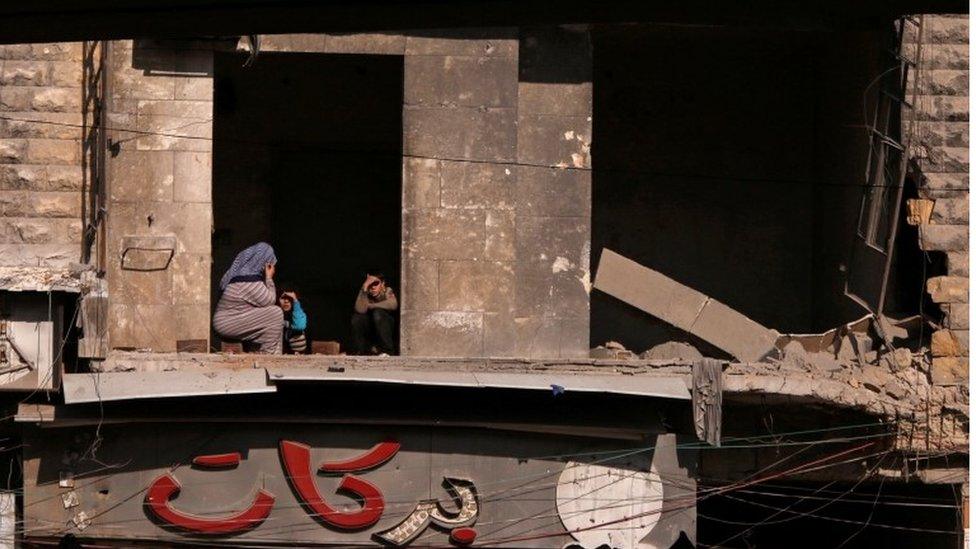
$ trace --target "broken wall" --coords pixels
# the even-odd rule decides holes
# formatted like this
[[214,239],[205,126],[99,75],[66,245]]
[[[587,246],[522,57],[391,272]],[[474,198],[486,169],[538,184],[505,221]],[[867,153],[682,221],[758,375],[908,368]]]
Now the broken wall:
[[[832,32],[766,28],[635,25],[605,27],[594,31],[595,100],[593,234],[595,251],[606,247],[723,302],[765,326],[785,332],[820,332],[863,314],[843,293],[843,271],[858,214],[868,143],[863,127],[864,89],[877,74],[884,43],[882,29]],[[592,297],[592,344],[615,340],[638,352],[668,339],[687,340],[688,335],[598,292]]]
[[0,267],[26,267],[58,269],[80,261],[82,257],[82,192],[85,182],[82,162],[83,118],[82,99],[83,45],[77,42],[69,43],[0,45],[0,130]]
[[591,68],[589,37],[587,31],[567,28],[525,29],[505,28],[346,35],[279,35],[262,37],[262,50],[273,51],[399,55],[404,58],[401,313],[401,353],[409,355],[475,356],[578,356],[587,354],[588,336]]
[[176,340],[208,339],[210,328],[211,204],[212,44],[190,42],[112,41],[109,57],[108,107],[109,147],[107,162],[108,201],[106,268],[109,297],[109,345],[113,348],[133,348],[167,351],[176,350]]
[[[934,382],[944,384],[968,382],[969,304],[969,172],[969,21],[967,15],[924,15],[923,25],[921,62],[916,72],[920,94],[916,106],[916,128],[910,156],[916,175],[919,201],[909,201],[909,215],[916,207],[925,212],[917,221],[921,248],[926,251],[944,254],[947,271],[927,280],[927,293],[942,310],[941,329],[933,334],[931,341],[933,360],[931,376]],[[914,52],[914,27],[909,26],[903,50]],[[907,107],[902,110],[906,126],[912,114]]]

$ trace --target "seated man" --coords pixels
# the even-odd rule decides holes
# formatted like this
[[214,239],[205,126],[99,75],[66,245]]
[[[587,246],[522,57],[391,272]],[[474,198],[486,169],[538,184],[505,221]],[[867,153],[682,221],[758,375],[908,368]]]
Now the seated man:
[[351,354],[364,354],[368,351],[372,353],[394,354],[394,341],[393,337],[394,323],[394,314],[398,306],[397,298],[392,290],[386,286],[383,274],[372,275],[368,274],[356,298],[352,320],[352,337]]

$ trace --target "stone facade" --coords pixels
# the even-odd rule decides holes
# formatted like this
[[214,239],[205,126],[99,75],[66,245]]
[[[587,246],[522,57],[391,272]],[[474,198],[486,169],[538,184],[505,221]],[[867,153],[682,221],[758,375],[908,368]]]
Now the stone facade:
[[82,163],[83,118],[82,111],[83,47],[81,43],[59,43],[55,44],[25,44],[0,46],[0,183],[0,204],[2,219],[0,238],[0,267],[39,267],[57,269],[81,261],[84,174]]
[[[949,384],[968,380],[969,253],[968,248],[969,226],[969,96],[968,17],[952,15],[926,15],[923,19],[921,63],[916,72],[919,92],[911,160],[918,174],[918,192],[921,199],[930,202],[931,213],[919,220],[920,245],[925,251],[945,253],[947,272],[927,280],[927,292],[943,311],[942,328],[933,335],[931,343],[932,359],[931,377],[934,383]],[[906,32],[906,48],[911,48],[916,37],[910,25]]]
[[182,42],[173,44],[113,41],[109,55],[108,120],[110,145],[107,163],[108,208],[107,277],[109,296],[109,345],[114,348],[127,347],[167,351],[176,350],[176,340],[209,339],[211,240],[212,214],[211,208],[212,46]]

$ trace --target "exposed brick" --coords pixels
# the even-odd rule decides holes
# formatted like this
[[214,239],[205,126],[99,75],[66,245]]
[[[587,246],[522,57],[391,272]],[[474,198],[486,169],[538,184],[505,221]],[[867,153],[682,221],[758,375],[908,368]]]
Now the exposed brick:
[[959,356],[961,352],[959,343],[951,330],[936,330],[931,337],[931,352],[934,357]]
[[926,288],[935,303],[968,303],[968,278],[949,276],[939,276],[930,278],[926,281]]
[[920,226],[920,237],[922,249],[928,251],[963,251],[968,250],[968,226],[964,225],[938,225],[930,224]]

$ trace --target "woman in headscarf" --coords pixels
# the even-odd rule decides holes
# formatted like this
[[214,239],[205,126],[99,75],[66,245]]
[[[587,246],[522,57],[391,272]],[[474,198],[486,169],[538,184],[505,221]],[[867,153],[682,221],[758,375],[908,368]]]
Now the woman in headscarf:
[[272,248],[268,243],[260,242],[239,253],[220,281],[221,294],[213,319],[214,330],[223,338],[239,340],[256,344],[263,353],[280,354],[282,345],[283,313],[277,302],[276,289],[273,280],[277,260]]

